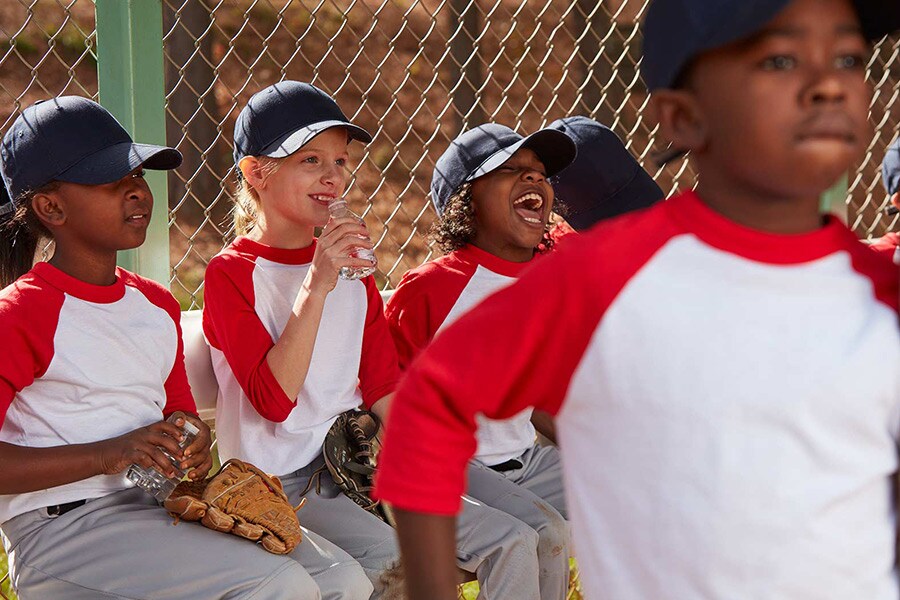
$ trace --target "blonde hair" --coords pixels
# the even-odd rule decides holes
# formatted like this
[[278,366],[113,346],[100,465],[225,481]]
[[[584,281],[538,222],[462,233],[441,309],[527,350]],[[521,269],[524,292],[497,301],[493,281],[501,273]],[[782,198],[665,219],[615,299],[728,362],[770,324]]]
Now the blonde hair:
[[[248,234],[257,224],[260,200],[258,191],[251,185],[245,177],[241,176],[238,181],[238,185],[234,197],[234,208],[233,212],[234,230],[236,237]],[[282,159],[261,156],[255,158],[259,163],[264,179],[275,173],[280,166]]]

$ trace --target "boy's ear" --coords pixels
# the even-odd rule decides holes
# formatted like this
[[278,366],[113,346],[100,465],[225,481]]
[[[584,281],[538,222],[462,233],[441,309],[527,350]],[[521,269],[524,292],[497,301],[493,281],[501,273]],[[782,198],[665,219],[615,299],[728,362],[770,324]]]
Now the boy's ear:
[[679,150],[695,152],[705,148],[707,131],[705,123],[700,110],[693,95],[685,90],[662,89],[653,92],[650,105],[652,113],[659,125],[659,131],[662,138]]
[[40,221],[49,228],[58,227],[64,224],[66,219],[65,203],[54,190],[51,192],[40,192],[34,195],[31,201],[33,210]]
[[238,166],[240,169],[243,177],[254,189],[264,189],[266,180],[266,177],[261,164],[257,157],[251,156],[245,156],[239,162]]

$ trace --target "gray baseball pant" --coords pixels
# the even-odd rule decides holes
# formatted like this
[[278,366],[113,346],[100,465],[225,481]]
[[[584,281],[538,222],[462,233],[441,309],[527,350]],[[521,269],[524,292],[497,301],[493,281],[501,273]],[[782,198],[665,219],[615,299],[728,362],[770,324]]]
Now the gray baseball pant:
[[306,503],[297,513],[301,524],[315,531],[340,548],[359,563],[374,587],[373,599],[385,596],[387,592],[393,594],[394,587],[390,585],[392,571],[399,563],[399,548],[394,528],[362,508],[341,492],[324,467],[324,458],[320,455],[307,466],[292,473],[280,477],[286,494],[293,505],[299,504],[301,491],[308,490],[304,496]]
[[[481,600],[541,600],[539,553],[539,535],[533,527],[510,514],[469,497],[464,497],[457,527],[457,548],[458,564],[462,569],[476,574],[479,583]],[[305,497],[308,503],[298,512],[301,522],[325,536],[359,561],[373,582],[378,596],[393,595],[397,588],[382,581],[382,574],[396,563],[399,555],[394,530],[379,519],[362,509],[338,489],[328,472],[323,470],[324,461],[321,456],[305,468],[281,478],[290,501],[296,504],[315,472],[320,473],[309,487]]]
[[9,555],[11,580],[21,600],[64,598],[68,600],[118,599],[139,600],[251,599],[256,600],[317,600],[321,598],[362,600],[369,597],[372,587],[358,563],[336,546],[305,529],[303,541],[290,556],[272,555],[248,540],[210,530],[197,523],[182,522],[173,527],[173,519],[151,497],[135,487],[100,498],[55,518],[42,508],[25,513],[0,524],[5,549]]
[[525,523],[538,533],[539,538],[536,552],[539,565],[540,596],[543,600],[566,599],[569,579],[569,544],[570,534],[567,522],[560,457],[557,448],[534,445],[518,458],[524,466],[517,469],[501,472],[496,471],[475,460],[471,461],[468,470],[468,495]]

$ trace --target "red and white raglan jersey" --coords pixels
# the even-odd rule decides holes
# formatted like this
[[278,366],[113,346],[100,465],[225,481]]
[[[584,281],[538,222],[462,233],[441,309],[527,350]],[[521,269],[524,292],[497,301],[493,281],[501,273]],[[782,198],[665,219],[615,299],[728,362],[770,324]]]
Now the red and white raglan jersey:
[[[388,302],[385,313],[399,355],[401,367],[405,369],[436,334],[489,295],[515,281],[523,269],[535,262],[518,263],[507,261],[471,245],[462,248],[407,272]],[[535,443],[536,433],[530,420],[533,410],[529,407],[509,419],[495,420],[478,415],[477,447],[475,458],[488,465],[495,465],[520,456]]]
[[[158,421],[178,410],[197,414],[185,372],[178,303],[166,289],[156,283],[118,268],[116,283],[110,286],[96,286],[77,280],[47,263],[40,263],[0,293],[0,441],[23,447],[48,447],[96,442],[119,436]],[[97,498],[133,485],[122,475],[101,475],[40,491],[11,495],[0,495],[0,522],[36,508],[84,499]]]
[[587,597],[623,600],[656,598],[835,599],[895,600],[899,596],[894,557],[896,519],[891,480],[897,470],[900,417],[900,339],[897,310],[898,270],[890,261],[865,247],[835,219],[816,233],[781,237],[744,228],[716,214],[689,192],[651,208],[606,222],[571,240],[444,331],[412,365],[395,397],[377,482],[377,494],[402,509],[449,515],[458,509],[466,462],[475,450],[475,413],[503,419],[531,405],[555,414],[575,546]]
[[327,296],[306,380],[297,398],[287,397],[271,372],[266,357],[288,322],[296,297],[308,271],[315,249],[315,242],[309,247],[293,250],[269,247],[241,236],[210,261],[205,278],[203,329],[211,350],[213,365],[219,386],[216,413],[218,449],[223,461],[233,457],[248,461],[268,472],[283,476],[307,465],[319,454],[326,434],[339,413],[364,405],[368,406],[392,392],[399,378],[397,358],[383,314],[383,305],[373,277],[354,281],[339,279],[333,291]]

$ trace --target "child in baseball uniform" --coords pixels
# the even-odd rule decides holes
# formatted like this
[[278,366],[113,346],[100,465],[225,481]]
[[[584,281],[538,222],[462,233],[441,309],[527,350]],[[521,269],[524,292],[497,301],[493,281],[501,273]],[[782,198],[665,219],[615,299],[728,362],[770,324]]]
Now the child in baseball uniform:
[[[210,263],[206,277],[204,325],[221,391],[217,403],[217,434],[220,456],[245,458],[280,476],[292,502],[307,501],[300,514],[302,522],[334,542],[361,564],[374,584],[376,596],[391,590],[383,574],[395,564],[399,553],[393,529],[342,494],[323,470],[322,443],[327,430],[341,412],[366,405],[383,418],[399,373],[397,357],[383,313],[383,305],[372,275],[356,281],[338,278],[339,268],[372,266],[370,262],[349,256],[355,248],[372,248],[365,226],[355,219],[329,218],[328,205],[345,193],[348,142],[353,139],[369,142],[370,135],[348,121],[332,98],[309,84],[285,81],[254,95],[238,119],[235,135],[235,161],[241,171],[236,223],[239,237]],[[529,580],[538,570],[535,531],[516,519],[466,498],[474,516],[460,527],[459,566],[478,575],[482,598],[538,598],[537,591],[529,592]],[[325,226],[317,240],[312,235],[317,226]]]
[[[648,209],[605,222],[566,243],[438,335],[410,367],[395,396],[375,491],[394,505],[411,599],[454,599],[452,571],[454,521],[469,459],[476,450],[476,414],[506,419],[533,405],[555,415],[575,546],[587,598],[643,599],[780,598],[796,600],[896,599],[900,592],[895,561],[896,517],[893,489],[900,437],[900,370],[883,366],[900,364],[897,267],[865,246],[840,221],[819,213],[819,197],[863,155],[869,133],[865,64],[871,41],[900,28],[900,3],[869,0],[785,0],[765,2],[689,0],[653,0],[645,18],[642,69],[664,137],[690,156],[699,173],[699,186]],[[405,475],[410,470],[424,475],[411,482]]]
[[[436,163],[431,187],[432,199],[439,217],[435,236],[446,255],[406,273],[386,306],[386,314],[403,368],[443,329],[488,295],[516,280],[520,272],[534,262],[540,245],[552,245],[546,233],[555,195],[548,180],[573,161],[577,149],[570,138],[557,130],[545,129],[524,137],[505,126],[492,123],[478,126],[457,136]],[[555,447],[538,445],[530,407],[511,418],[499,421],[478,417],[478,449],[467,470],[467,495],[524,523],[538,533],[536,552],[539,568],[522,579],[520,584],[530,583],[530,597],[565,599],[568,588],[568,528],[558,452]],[[460,528],[476,517],[481,508],[464,504]],[[457,532],[459,546],[465,536]]]
[[[334,543],[363,567],[372,584],[362,598],[383,593],[383,574],[395,565],[399,555],[393,528],[343,495],[323,468],[322,443],[331,425],[341,413],[364,405],[382,416],[399,376],[396,356],[384,318],[382,302],[373,275],[357,280],[339,279],[341,267],[372,267],[372,261],[351,255],[358,248],[373,248],[365,224],[353,217],[330,218],[328,204],[343,197],[347,181],[348,145],[352,140],[370,142],[369,133],[349,122],[331,96],[306,83],[283,81],[254,94],[238,117],[234,133],[235,163],[240,175],[235,219],[238,237],[208,264],[205,281],[203,324],[219,386],[216,413],[218,449],[223,460],[237,456],[279,476],[292,503],[297,504],[305,490],[306,503],[299,514],[302,523]],[[315,227],[324,227],[316,239]]]
[[[116,267],[116,252],[143,244],[154,203],[142,169],[173,169],[182,159],[176,149],[135,143],[107,110],[85,98],[64,95],[24,109],[2,140],[0,168],[8,196],[0,208],[0,415],[0,531],[9,560],[11,581],[22,600],[51,598],[192,599],[203,598],[322,599],[319,585],[363,576],[343,566],[330,570],[334,556],[319,555],[317,571],[303,569],[297,557],[318,554],[308,538],[292,556],[273,556],[248,541],[191,524],[172,527],[172,519],[154,498],[127,480],[124,473],[132,463],[173,476],[174,469],[160,448],[174,456],[192,480],[205,477],[211,465],[209,428],[198,418],[185,373],[178,303],[163,286]],[[182,451],[178,445],[185,420],[200,430],[195,440]],[[35,252],[53,240],[50,260],[32,266]]]

